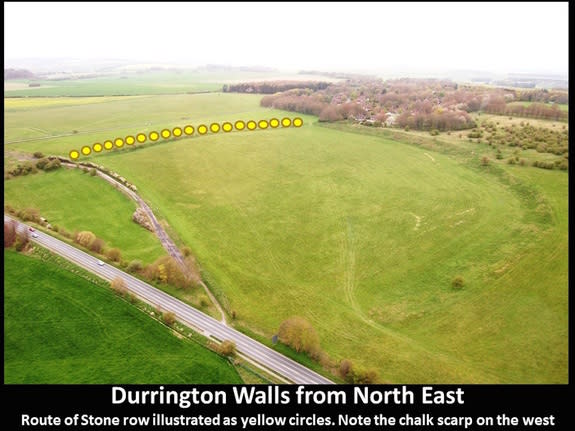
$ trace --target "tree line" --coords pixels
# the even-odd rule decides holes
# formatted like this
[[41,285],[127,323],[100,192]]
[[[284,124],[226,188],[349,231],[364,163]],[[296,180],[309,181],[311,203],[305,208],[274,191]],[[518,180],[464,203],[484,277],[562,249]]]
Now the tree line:
[[315,81],[264,81],[260,82],[251,82],[232,84],[224,84],[222,90],[224,92],[247,93],[270,94],[286,91],[294,89],[310,89],[314,91],[326,89],[329,84],[327,82]]

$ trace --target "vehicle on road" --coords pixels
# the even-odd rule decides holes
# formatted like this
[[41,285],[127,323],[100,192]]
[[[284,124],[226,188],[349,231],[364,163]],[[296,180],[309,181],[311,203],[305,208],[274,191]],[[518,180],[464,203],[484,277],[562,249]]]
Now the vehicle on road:
[[31,234],[32,238],[38,238],[38,234],[34,232]]
[[33,227],[29,227],[29,231],[31,232],[35,232],[35,229]]
[[100,260],[98,260],[97,263],[99,266],[104,266],[104,262]]

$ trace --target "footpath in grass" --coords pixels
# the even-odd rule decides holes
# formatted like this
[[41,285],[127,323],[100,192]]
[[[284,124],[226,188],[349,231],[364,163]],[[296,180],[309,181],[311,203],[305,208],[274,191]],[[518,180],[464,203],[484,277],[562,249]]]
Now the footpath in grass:
[[5,249],[4,334],[4,383],[15,384],[207,384],[225,383],[238,384],[243,382],[228,361],[193,342],[176,337],[169,329],[118,297],[110,290],[83,279],[50,262],[43,261]]

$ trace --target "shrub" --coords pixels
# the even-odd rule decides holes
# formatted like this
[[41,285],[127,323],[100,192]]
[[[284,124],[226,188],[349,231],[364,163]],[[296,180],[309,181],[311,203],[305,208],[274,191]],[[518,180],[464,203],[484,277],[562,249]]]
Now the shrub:
[[111,261],[115,262],[119,262],[121,259],[121,252],[119,249],[115,248],[111,248],[106,251],[106,255]]
[[232,357],[236,355],[237,351],[236,345],[234,341],[228,340],[224,340],[218,347],[218,353],[224,356],[228,357]]
[[8,248],[13,246],[16,240],[16,232],[17,222],[16,222],[12,220],[11,221],[5,222],[4,225],[4,248]]
[[75,238],[75,242],[87,248],[89,248],[92,244],[96,238],[96,235],[90,231],[82,231],[78,233],[77,234]]
[[456,290],[459,290],[463,288],[464,284],[464,280],[462,276],[456,276],[452,281],[452,288]]
[[174,324],[176,320],[176,317],[174,313],[172,312],[166,312],[162,314],[162,319],[164,323],[168,326],[172,327]]
[[483,156],[481,161],[481,165],[484,166],[488,166],[490,161],[488,157],[487,156]]
[[47,171],[51,171],[57,169],[61,167],[61,163],[59,159],[53,159],[45,166],[44,170]]
[[33,155],[34,158],[40,159],[44,158],[44,154],[42,152],[38,151],[36,152],[34,152]]
[[25,230],[24,231],[16,233],[16,238],[14,244],[14,246],[15,250],[19,252],[24,251],[29,243],[29,239],[28,232],[29,231]]
[[89,247],[91,251],[93,251],[96,253],[101,254],[103,251],[105,247],[105,241],[100,238],[96,237],[92,242]]
[[367,369],[369,370],[364,370],[353,372],[353,383],[358,384],[373,384],[377,382],[378,378],[378,374],[376,370],[372,369]]
[[32,221],[38,223],[40,222],[40,214],[38,209],[34,208],[27,208],[18,212],[18,217],[22,219],[24,221]]
[[351,361],[347,359],[345,359],[340,362],[338,370],[338,374],[339,374],[341,378],[350,383],[352,383],[354,379],[353,370],[353,365]]
[[281,323],[278,333],[279,341],[291,347],[298,352],[307,352],[311,357],[316,358],[320,351],[319,337],[310,323],[304,317],[295,316],[288,319]]
[[42,158],[36,162],[36,167],[39,169],[44,170],[46,166],[49,162],[50,160],[46,158]]
[[131,273],[133,273],[138,272],[142,270],[143,266],[142,262],[139,260],[133,260],[128,264],[127,269],[127,271]]
[[125,281],[120,277],[116,277],[110,282],[110,286],[114,292],[115,293],[119,296],[124,297],[127,295],[128,291]]

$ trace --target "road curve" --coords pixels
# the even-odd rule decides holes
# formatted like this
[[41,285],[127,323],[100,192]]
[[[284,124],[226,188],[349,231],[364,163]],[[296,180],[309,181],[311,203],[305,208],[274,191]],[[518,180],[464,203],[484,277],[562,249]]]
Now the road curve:
[[[169,255],[173,257],[185,274],[190,275],[190,270],[186,263],[182,254],[178,248],[161,225],[157,219],[149,205],[135,192],[111,176],[97,169],[95,174],[109,183],[115,188],[136,202],[141,209],[145,212],[153,226],[154,232]],[[198,282],[220,313],[221,317],[221,322],[225,325],[227,325],[225,313],[222,306],[204,282],[200,279]],[[79,166],[73,163],[62,162],[62,164],[68,167],[75,168],[79,168]]]
[[[73,262],[79,266],[109,281],[117,277],[123,278],[129,291],[144,301],[164,311],[173,312],[179,321],[206,336],[215,338],[221,341],[226,340],[231,340],[235,342],[238,353],[255,363],[259,366],[285,378],[287,381],[298,384],[329,384],[333,382],[298,363],[271,349],[236,330],[225,325],[177,299],[142,281],[110,265],[98,266],[98,259],[78,249],[43,232],[37,231],[37,238],[29,239]],[[28,225],[17,221],[20,229],[28,229]],[[4,221],[15,220],[5,214]]]

